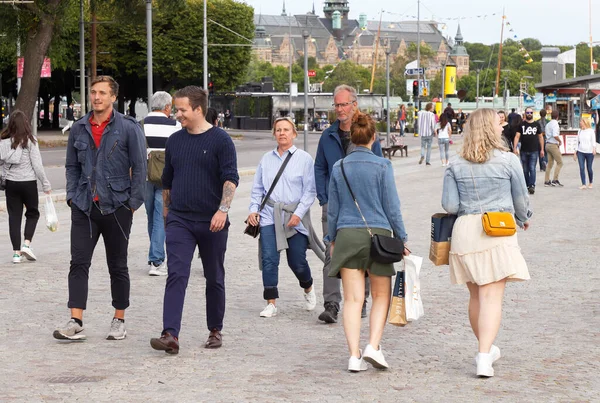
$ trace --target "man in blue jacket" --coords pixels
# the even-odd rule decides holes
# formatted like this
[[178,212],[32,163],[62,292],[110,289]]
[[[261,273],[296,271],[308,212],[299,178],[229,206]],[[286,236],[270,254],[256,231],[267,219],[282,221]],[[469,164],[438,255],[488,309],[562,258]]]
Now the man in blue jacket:
[[130,282],[127,263],[129,238],[133,214],[144,202],[147,170],[145,138],[141,128],[135,120],[112,109],[118,93],[118,83],[111,76],[98,76],[91,82],[90,95],[92,111],[72,125],[68,142],[66,160],[66,172],[67,202],[71,209],[71,260],[68,278],[69,293],[68,306],[71,311],[71,318],[65,325],[56,329],[53,334],[56,339],[81,340],[86,338],[83,332],[83,313],[87,304],[89,270],[95,246],[102,234],[111,282],[112,304],[115,310],[107,340],[120,340],[126,337],[124,318],[125,310],[129,305]]
[[[347,85],[340,85],[334,89],[334,107],[337,120],[327,129],[323,132],[319,142],[314,166],[317,195],[322,211],[322,223],[324,236],[328,233],[327,210],[329,181],[333,166],[338,161],[354,150],[355,146],[351,142],[350,130],[353,116],[358,107],[356,89]],[[340,280],[328,276],[331,260],[329,243],[326,243],[326,258],[323,270],[323,286],[324,310],[320,315],[318,319],[326,323],[336,323],[340,305],[341,300]],[[376,140],[371,149],[376,155],[383,157],[380,143]],[[367,281],[365,292],[365,302],[363,306],[362,317],[366,317],[366,299],[369,295],[369,284]]]

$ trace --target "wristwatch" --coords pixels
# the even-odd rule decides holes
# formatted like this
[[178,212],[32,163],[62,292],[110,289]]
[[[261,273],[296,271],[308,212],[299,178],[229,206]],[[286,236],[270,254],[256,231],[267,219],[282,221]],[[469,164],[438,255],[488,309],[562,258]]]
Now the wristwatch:
[[227,214],[230,208],[226,206],[219,206],[218,210],[222,212]]

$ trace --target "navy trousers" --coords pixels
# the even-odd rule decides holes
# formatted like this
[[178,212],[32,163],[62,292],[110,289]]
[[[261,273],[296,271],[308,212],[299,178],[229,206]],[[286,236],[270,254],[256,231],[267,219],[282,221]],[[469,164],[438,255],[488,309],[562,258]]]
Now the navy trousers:
[[222,330],[225,306],[224,260],[228,235],[229,221],[224,229],[216,233],[210,231],[210,222],[199,222],[187,220],[172,213],[168,213],[165,230],[168,273],[165,290],[163,312],[163,332],[168,332],[174,336],[179,337],[186,290],[190,274],[191,265],[196,247],[198,247],[203,266],[206,283],[206,310],[207,326],[209,330]]

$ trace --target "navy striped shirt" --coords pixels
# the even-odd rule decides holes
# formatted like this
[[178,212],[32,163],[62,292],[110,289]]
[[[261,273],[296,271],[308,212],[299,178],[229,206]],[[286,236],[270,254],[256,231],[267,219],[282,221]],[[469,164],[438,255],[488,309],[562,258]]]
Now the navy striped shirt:
[[175,132],[169,138],[166,143],[165,166],[162,177],[163,189],[170,189],[171,203],[168,210],[176,215],[189,220],[205,222],[210,221],[220,206],[224,182],[229,181],[238,186],[239,178],[237,167],[237,159],[235,147],[229,135],[222,129],[214,127],[201,134],[189,134],[186,129]]

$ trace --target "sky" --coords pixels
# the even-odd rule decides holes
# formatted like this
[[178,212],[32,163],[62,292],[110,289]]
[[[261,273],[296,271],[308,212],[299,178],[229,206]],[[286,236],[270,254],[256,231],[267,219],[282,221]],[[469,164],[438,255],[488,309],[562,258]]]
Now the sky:
[[[486,44],[498,43],[500,39],[501,21],[503,7],[510,26],[505,28],[504,39],[515,39],[535,38],[541,41],[543,45],[572,45],[582,42],[589,42],[589,2],[592,6],[592,15],[600,15],[600,0],[460,0],[420,0],[421,20],[437,20],[444,35],[454,37],[457,30],[459,16],[462,34],[466,42],[478,42]],[[380,10],[384,10],[383,21],[417,20],[417,0],[392,1],[388,0],[349,0],[350,19],[358,19],[359,14],[364,12],[370,20],[380,20]],[[240,0],[256,8],[254,12],[266,14],[281,14],[283,0]],[[304,14],[312,10],[313,0],[286,0],[286,12],[296,14]],[[592,36],[596,46],[600,43],[600,25],[597,20],[592,25]],[[323,0],[314,0],[317,15],[323,16]]]

